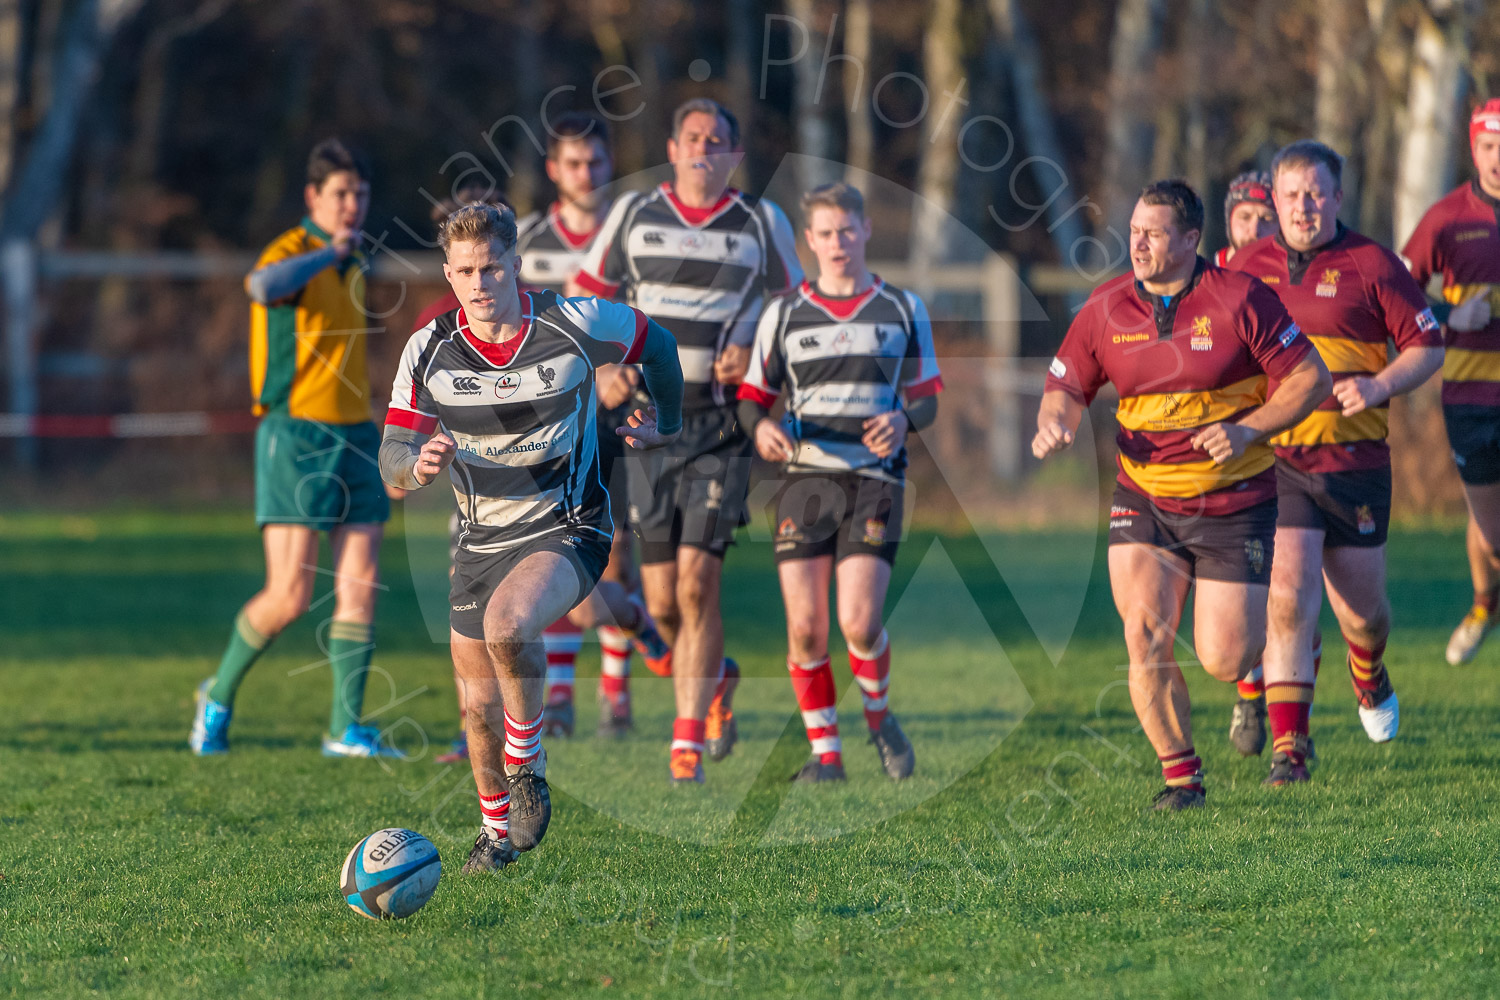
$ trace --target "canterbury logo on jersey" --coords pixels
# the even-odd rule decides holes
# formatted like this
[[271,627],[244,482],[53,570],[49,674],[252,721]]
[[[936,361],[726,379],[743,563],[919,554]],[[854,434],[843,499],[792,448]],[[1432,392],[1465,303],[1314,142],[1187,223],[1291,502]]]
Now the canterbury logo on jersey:
[[461,377],[453,379],[453,386],[455,394],[461,394],[466,395],[479,393],[481,390],[480,380],[476,377]]

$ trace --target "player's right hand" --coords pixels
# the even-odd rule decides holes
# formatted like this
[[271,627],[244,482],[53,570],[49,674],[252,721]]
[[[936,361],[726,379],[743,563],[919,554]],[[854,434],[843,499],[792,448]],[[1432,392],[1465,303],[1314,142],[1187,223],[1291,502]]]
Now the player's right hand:
[[439,432],[426,442],[419,453],[413,474],[418,483],[424,486],[429,484],[450,465],[456,455],[456,441],[445,432]]
[[334,249],[338,260],[343,262],[359,243],[360,239],[359,231],[355,229],[338,228],[331,235],[331,245]]
[[1061,421],[1050,421],[1039,424],[1038,431],[1032,442],[1032,452],[1037,459],[1044,459],[1049,455],[1070,446],[1074,440],[1074,433],[1066,428]]
[[755,426],[753,436],[756,449],[762,458],[769,462],[780,463],[789,462],[795,451],[795,443],[778,422],[768,417],[760,420]]
[[1449,315],[1447,324],[1452,331],[1465,332],[1480,330],[1488,326],[1492,318],[1492,312],[1488,290],[1477,294],[1462,304],[1454,307]]
[[635,367],[619,365],[608,365],[599,367],[596,378],[599,403],[606,409],[614,409],[626,403],[633,395],[641,379],[639,371]]

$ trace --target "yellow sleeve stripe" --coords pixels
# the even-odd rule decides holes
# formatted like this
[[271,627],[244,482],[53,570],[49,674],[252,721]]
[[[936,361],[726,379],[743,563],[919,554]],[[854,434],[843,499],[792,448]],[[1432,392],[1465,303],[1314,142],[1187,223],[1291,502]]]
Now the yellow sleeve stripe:
[[1130,479],[1148,495],[1173,499],[1189,498],[1227,487],[1259,474],[1272,466],[1275,460],[1273,451],[1267,445],[1257,445],[1223,466],[1217,465],[1211,458],[1175,464],[1144,463],[1131,460],[1123,454],[1119,456],[1120,465]]
[[1443,380],[1451,382],[1500,382],[1500,351],[1490,351],[1450,348],[1445,351],[1443,370]]
[[1367,440],[1385,440],[1388,432],[1388,410],[1381,408],[1366,410],[1351,417],[1346,417],[1336,410],[1316,410],[1294,427],[1272,439],[1272,445],[1284,447],[1304,447],[1333,444],[1344,444]]
[[1313,343],[1323,361],[1330,371],[1336,373],[1377,373],[1386,367],[1388,360],[1387,346],[1384,342],[1374,343],[1356,340],[1350,338],[1315,335],[1309,335],[1308,339]]
[[1146,394],[1121,399],[1117,409],[1117,421],[1126,430],[1156,432],[1189,430],[1225,420],[1243,410],[1261,405],[1265,401],[1266,377],[1257,375],[1225,387],[1208,391]]

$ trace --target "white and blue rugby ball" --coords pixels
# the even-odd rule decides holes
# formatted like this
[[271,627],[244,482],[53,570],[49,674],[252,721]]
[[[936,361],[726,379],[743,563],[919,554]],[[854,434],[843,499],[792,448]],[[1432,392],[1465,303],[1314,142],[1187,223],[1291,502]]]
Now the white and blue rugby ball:
[[341,891],[348,905],[363,916],[372,919],[405,918],[420,910],[433,895],[441,875],[441,863],[436,848],[426,837],[410,829],[386,828],[371,834],[359,842],[350,852],[343,866],[341,878]]

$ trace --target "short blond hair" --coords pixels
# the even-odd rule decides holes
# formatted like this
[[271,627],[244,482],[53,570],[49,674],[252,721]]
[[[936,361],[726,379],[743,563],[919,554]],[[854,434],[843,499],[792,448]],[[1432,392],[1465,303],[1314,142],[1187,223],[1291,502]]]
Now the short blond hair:
[[806,192],[801,198],[800,205],[805,223],[810,225],[813,209],[820,207],[836,208],[857,215],[862,219],[866,218],[864,200],[860,190],[842,181],[822,185]]
[[509,252],[516,244],[518,235],[516,218],[513,210],[508,206],[478,204],[465,206],[452,213],[439,225],[438,237],[445,256],[454,242],[495,243],[500,244],[500,253]]

